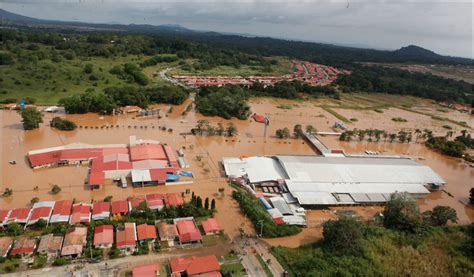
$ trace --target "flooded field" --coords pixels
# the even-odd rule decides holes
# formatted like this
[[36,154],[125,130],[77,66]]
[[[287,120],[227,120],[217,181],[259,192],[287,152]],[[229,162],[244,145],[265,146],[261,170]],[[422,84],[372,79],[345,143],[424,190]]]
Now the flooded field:
[[[95,114],[75,115],[63,115],[81,127],[71,132],[64,132],[51,129],[47,124],[54,115],[45,113],[44,122],[39,129],[25,132],[22,128],[19,115],[13,111],[0,111],[2,147],[1,175],[0,192],[9,187],[13,189],[13,196],[0,199],[1,208],[26,206],[34,196],[42,200],[76,199],[78,201],[89,201],[111,195],[116,199],[123,199],[129,196],[146,194],[152,192],[181,192],[189,188],[202,197],[216,198],[218,212],[216,216],[226,232],[232,237],[238,234],[238,230],[242,223],[247,233],[253,232],[249,222],[240,212],[238,206],[231,198],[231,189],[223,176],[219,162],[223,156],[240,156],[286,154],[302,154],[311,155],[316,153],[302,140],[291,139],[281,140],[274,137],[276,129],[286,127],[292,130],[295,124],[312,125],[319,131],[332,131],[332,126],[337,119],[334,115],[326,111],[321,105],[338,104],[331,100],[296,101],[264,98],[254,98],[249,101],[253,112],[270,116],[270,125],[264,138],[264,126],[250,119],[243,121],[232,121],[237,127],[239,133],[236,138],[183,136],[196,125],[197,120],[205,119],[214,125],[221,121],[225,126],[230,121],[214,117],[205,117],[192,111],[183,116],[186,106],[190,104],[189,100],[180,106],[175,106],[170,114],[168,105],[160,105],[163,118],[140,118],[133,115],[101,116]],[[168,144],[174,149],[185,147],[186,158],[191,170],[194,174],[193,184],[142,188],[129,188],[123,189],[111,184],[95,191],[86,190],[84,183],[87,173],[87,167],[67,167],[32,170],[29,166],[25,157],[27,151],[77,142],[93,144],[127,143],[129,135],[135,135],[139,138],[156,140]],[[449,205],[456,209],[461,223],[473,221],[474,211],[465,205],[474,175],[474,169],[455,159],[451,159],[436,153],[418,144],[406,144],[341,142],[335,137],[324,137],[323,141],[329,148],[341,148],[350,153],[362,153],[366,150],[375,150],[388,154],[404,154],[424,158],[419,162],[429,165],[447,181],[446,192],[434,192],[427,199],[418,201],[423,211],[437,205]],[[323,221],[335,217],[334,209],[310,211],[308,215],[309,227],[295,237],[267,240],[272,244],[281,244],[293,246],[317,240],[321,237],[321,225]],[[419,124],[431,125],[432,121],[417,123],[419,114],[406,111],[401,115],[395,110],[381,114],[371,111],[373,117],[360,115],[356,117],[360,120],[350,126],[361,128],[379,128],[371,124],[383,124],[388,127],[398,128],[398,124],[391,121],[393,115],[414,119],[404,123],[414,128]],[[345,209],[357,210],[364,218],[371,218],[381,207],[358,207]],[[59,185],[63,190],[58,194],[52,196],[49,192],[53,183]],[[164,126],[173,132],[159,130],[159,126]],[[222,196],[218,191],[219,187],[225,189]],[[349,112],[362,112],[358,110],[343,109]],[[16,161],[16,166],[8,163],[12,160]],[[447,118],[451,113],[443,113]]]

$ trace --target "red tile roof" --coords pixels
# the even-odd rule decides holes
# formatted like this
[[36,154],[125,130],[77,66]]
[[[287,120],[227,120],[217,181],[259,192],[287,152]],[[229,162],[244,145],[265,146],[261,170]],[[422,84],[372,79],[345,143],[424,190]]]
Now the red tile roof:
[[82,223],[86,223],[90,222],[91,212],[91,204],[79,203],[73,205],[72,213],[70,219],[69,224]]
[[155,239],[157,238],[156,229],[154,225],[140,224],[142,225],[138,225],[137,228],[138,240]]
[[125,223],[124,226],[124,230],[116,232],[116,243],[117,247],[120,247],[135,246],[137,238],[136,237],[136,230],[135,223]]
[[103,201],[93,202],[93,209],[92,214],[95,215],[101,214],[105,212],[109,212],[110,210],[110,203],[108,202]]
[[193,241],[202,240],[202,237],[199,230],[192,219],[184,219],[180,220],[176,220],[176,226],[179,233],[180,241],[184,243]]
[[171,206],[178,206],[184,204],[184,200],[181,195],[180,193],[167,193],[165,197],[165,203],[168,207]]
[[165,195],[163,194],[157,193],[153,193],[155,194],[147,194],[145,197],[147,201],[149,201],[159,199],[163,200],[165,197]]
[[67,216],[71,214],[72,202],[71,200],[59,200],[61,201],[56,201],[56,202],[53,209],[52,215],[58,215]]
[[146,202],[144,197],[142,196],[134,196],[132,197],[128,197],[127,201],[128,200],[132,209],[139,207],[140,204],[144,202]]
[[104,184],[105,180],[105,173],[102,171],[91,171],[89,175],[89,179],[88,181],[89,185],[100,185]]
[[211,233],[219,232],[221,229],[216,219],[217,218],[210,218],[202,222],[202,225],[204,230],[206,234]]
[[153,181],[164,182],[162,183],[166,182],[167,178],[167,173],[169,172],[173,172],[177,171],[173,168],[161,168],[157,169],[151,169],[149,170],[151,179]]
[[135,277],[156,277],[158,272],[160,271],[160,265],[158,264],[148,264],[150,265],[134,266],[132,270],[132,276]]
[[162,145],[158,144],[138,144],[140,145],[135,145],[130,147],[130,153],[131,159],[132,161],[147,160],[167,160],[167,157],[164,150]]
[[113,225],[103,225],[95,227],[94,232],[94,246],[97,246],[103,244],[113,244],[114,238]]
[[13,209],[9,217],[8,222],[22,221],[26,221],[29,215],[30,211],[30,209],[26,208],[15,208],[17,209]]
[[17,255],[25,255],[32,254],[34,251],[36,244],[36,240],[32,238],[32,239],[26,237],[22,237],[17,240],[16,240],[12,249],[10,253],[11,256]]
[[203,274],[212,274],[212,276],[220,276],[220,266],[216,256],[211,255],[209,256],[194,256],[186,258],[177,258],[170,260],[170,265],[172,274],[186,272],[188,276],[193,276]]
[[124,200],[120,200],[116,201],[113,201],[111,204],[111,210],[112,214],[126,213],[130,212],[129,211],[128,201]]
[[0,210],[0,224],[4,223],[2,222],[6,220],[8,215],[9,215],[10,211],[11,210]]
[[59,151],[54,151],[30,155],[28,156],[31,166],[33,167],[46,164],[58,162],[60,160],[61,154],[61,150],[57,150]]
[[39,207],[33,209],[29,220],[31,221],[35,221],[39,219],[43,219],[48,218],[49,221],[49,216],[52,209],[51,207]]

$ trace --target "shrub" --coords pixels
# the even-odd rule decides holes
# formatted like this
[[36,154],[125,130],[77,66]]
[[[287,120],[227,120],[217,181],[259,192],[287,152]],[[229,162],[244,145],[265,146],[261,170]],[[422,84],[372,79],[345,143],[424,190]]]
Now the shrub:
[[71,131],[77,128],[77,125],[73,122],[67,119],[64,119],[59,117],[55,117],[50,121],[50,125],[53,129],[54,128],[65,131]]

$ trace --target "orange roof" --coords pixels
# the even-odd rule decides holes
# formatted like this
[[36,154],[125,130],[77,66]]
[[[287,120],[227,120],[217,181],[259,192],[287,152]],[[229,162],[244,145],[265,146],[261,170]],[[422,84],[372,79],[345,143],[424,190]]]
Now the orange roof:
[[13,247],[10,253],[11,256],[18,255],[32,254],[34,251],[36,244],[36,240],[33,238],[22,237],[15,241],[15,242]]
[[160,265],[158,264],[148,264],[150,265],[135,266],[132,270],[132,276],[135,277],[156,277],[160,270]]
[[143,224],[139,225],[137,227],[138,240],[154,239],[157,237],[156,230],[155,226],[151,225]]
[[113,201],[111,204],[111,208],[112,214],[124,213],[128,213],[129,211],[128,201],[124,200],[120,200],[116,201]]
[[181,242],[187,242],[200,240],[203,238],[202,237],[199,230],[192,219],[183,219],[181,220],[177,220],[176,222],[176,226],[179,233],[179,235]]
[[209,233],[219,232],[221,229],[216,219],[217,218],[210,218],[202,222],[202,225],[204,230],[206,234]]
[[113,225],[103,225],[95,227],[94,232],[94,246],[100,245],[103,244],[112,244],[114,240],[113,234]]
[[71,214],[72,202],[71,200],[59,200],[61,201],[56,201],[56,202],[53,209],[52,215],[65,215],[67,216]]
[[135,246],[137,238],[136,237],[136,230],[135,223],[125,223],[124,226],[124,230],[122,231],[117,231],[116,234],[116,243],[117,247]]
[[220,276],[220,266],[216,256],[212,255],[208,256],[194,256],[186,258],[177,258],[170,260],[171,270],[172,274],[183,272],[186,272],[188,276],[203,274],[214,274],[211,276]]
[[162,145],[160,144],[138,144],[140,145],[135,145],[130,147],[130,153],[131,159],[132,161],[147,160],[167,160],[167,157],[164,150]]
[[180,193],[167,193],[165,199],[165,203],[168,207],[171,206],[178,206],[184,204],[184,201]]

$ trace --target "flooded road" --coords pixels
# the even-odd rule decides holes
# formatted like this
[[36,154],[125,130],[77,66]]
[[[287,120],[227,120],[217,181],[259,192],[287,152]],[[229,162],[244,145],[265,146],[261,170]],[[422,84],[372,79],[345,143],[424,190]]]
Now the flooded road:
[[[294,124],[312,125],[319,131],[333,131],[331,127],[337,119],[331,114],[316,105],[327,100],[300,101],[260,98],[254,98],[249,101],[253,112],[270,116],[270,125],[264,138],[264,126],[250,119],[242,121],[232,120],[240,133],[235,137],[198,137],[181,135],[190,131],[199,119],[204,119],[215,125],[220,122],[226,125],[231,121],[215,117],[205,117],[192,111],[183,115],[189,100],[182,105],[173,107],[173,111],[168,113],[169,105],[158,105],[162,110],[162,118],[140,118],[133,115],[101,116],[95,114],[73,115],[60,115],[76,122],[79,128],[69,133],[52,129],[48,126],[49,120],[58,114],[45,114],[44,122],[38,130],[26,131],[22,129],[20,116],[15,111],[0,111],[2,147],[1,152],[1,173],[0,192],[9,187],[13,189],[13,196],[6,198],[0,198],[0,208],[20,207],[28,205],[34,196],[42,200],[74,199],[87,202],[111,195],[116,199],[122,199],[134,195],[142,195],[153,192],[182,192],[189,189],[204,198],[216,198],[218,212],[216,216],[227,234],[234,237],[238,234],[242,223],[246,233],[253,233],[250,223],[240,212],[237,203],[231,199],[232,188],[228,186],[219,162],[224,156],[243,156],[285,154],[299,154],[312,155],[316,153],[303,140],[291,139],[281,140],[274,137],[276,129],[286,127],[292,131]],[[90,191],[85,189],[84,182],[87,176],[87,167],[67,167],[31,170],[25,157],[28,151],[48,147],[52,147],[77,142],[96,144],[127,143],[130,135],[135,135],[139,138],[156,140],[169,144],[174,150],[184,147],[187,161],[194,175],[193,184],[139,188],[120,188],[112,184],[106,185],[100,190]],[[343,149],[348,153],[362,153],[366,150],[375,150],[387,154],[402,154],[425,158],[419,162],[430,166],[447,181],[446,192],[434,192],[426,199],[418,201],[423,211],[438,205],[448,205],[456,209],[461,223],[468,223],[474,219],[473,208],[465,205],[474,175],[474,169],[456,159],[448,158],[432,151],[419,144],[405,144],[346,142],[341,142],[335,137],[325,137],[321,139],[328,147]],[[280,244],[294,246],[314,241],[321,238],[321,225],[323,221],[335,217],[334,209],[329,210],[315,210],[308,213],[309,228],[294,237],[267,240],[274,245]],[[380,207],[358,207],[350,209],[358,212],[368,219],[381,209]],[[59,194],[53,195],[48,192],[55,183],[63,189]],[[276,108],[283,104],[290,105],[291,109]],[[219,188],[224,188],[224,194],[219,193]],[[167,130],[163,131],[159,128],[164,126]],[[14,160],[16,165],[8,164]]]

